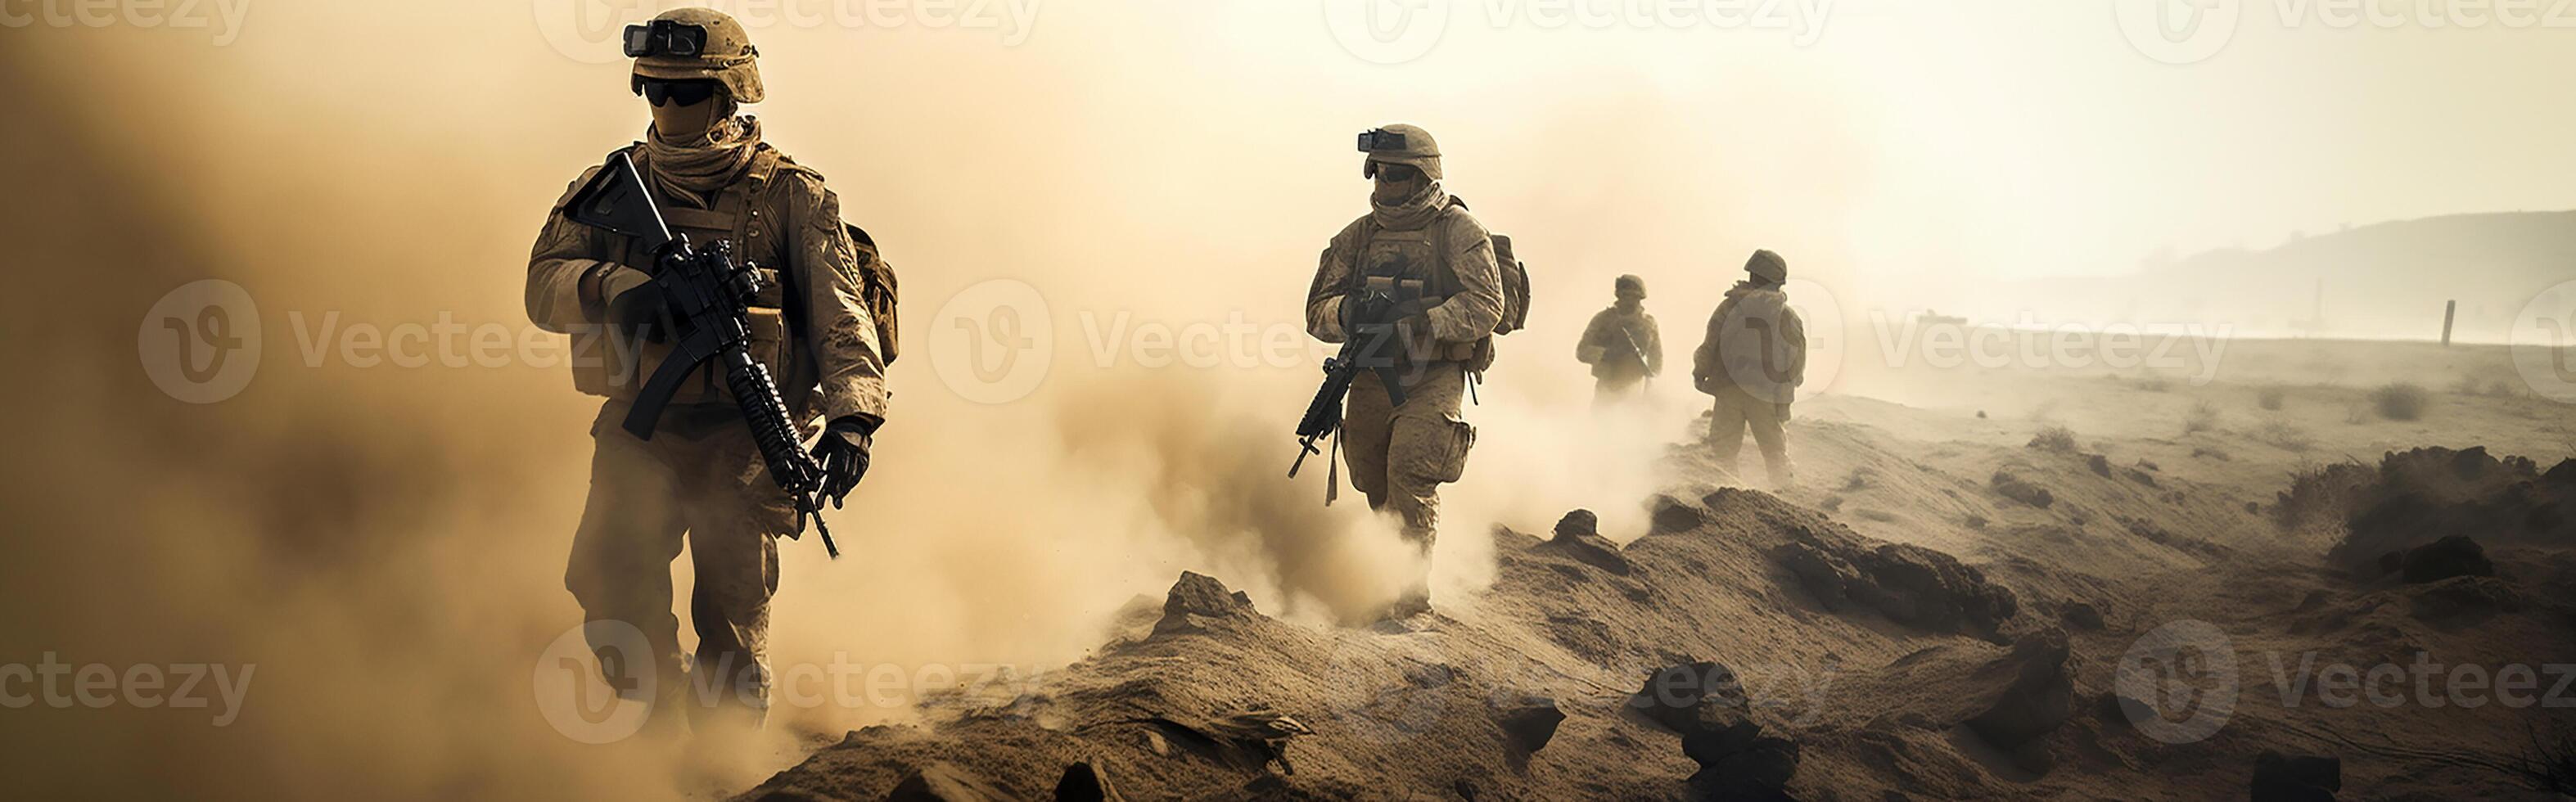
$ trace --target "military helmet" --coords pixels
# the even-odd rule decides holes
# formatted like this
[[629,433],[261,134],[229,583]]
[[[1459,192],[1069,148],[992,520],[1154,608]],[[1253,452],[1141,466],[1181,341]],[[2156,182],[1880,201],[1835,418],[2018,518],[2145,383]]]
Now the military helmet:
[[663,12],[647,24],[627,26],[623,40],[625,54],[635,58],[633,76],[642,79],[678,80],[711,79],[719,82],[732,100],[745,105],[763,100],[763,90],[756,66],[757,51],[743,26],[730,16],[710,8],[686,7]]
[[1787,265],[1782,257],[1770,250],[1757,250],[1746,263],[1745,270],[1755,277],[1764,279],[1772,283],[1785,283],[1787,275]]
[[1361,133],[1358,142],[1360,151],[1368,154],[1363,169],[1363,176],[1373,178],[1378,164],[1401,164],[1419,169],[1428,179],[1439,180],[1443,178],[1440,154],[1436,143],[1428,133],[1419,127],[1407,124],[1393,124]]
[[1632,274],[1619,276],[1614,282],[1614,294],[1619,297],[1627,297],[1631,295],[1641,299],[1647,296],[1645,285],[1641,277]]

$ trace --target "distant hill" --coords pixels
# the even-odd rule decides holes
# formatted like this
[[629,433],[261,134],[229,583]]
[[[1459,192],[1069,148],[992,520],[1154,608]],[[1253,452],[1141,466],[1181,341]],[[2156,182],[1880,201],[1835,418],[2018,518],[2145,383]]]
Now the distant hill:
[[2514,317],[2541,289],[2576,278],[2576,212],[2519,212],[2457,215],[2377,224],[2297,238],[2268,250],[2219,250],[2146,265],[2132,275],[2035,280],[2007,286],[1987,299],[2010,305],[1970,315],[1981,320],[2004,318],[2024,307],[2048,321],[2231,324],[2235,335],[2421,339],[2438,338],[2445,300],[2460,301],[2456,337],[2472,341],[2503,341]]

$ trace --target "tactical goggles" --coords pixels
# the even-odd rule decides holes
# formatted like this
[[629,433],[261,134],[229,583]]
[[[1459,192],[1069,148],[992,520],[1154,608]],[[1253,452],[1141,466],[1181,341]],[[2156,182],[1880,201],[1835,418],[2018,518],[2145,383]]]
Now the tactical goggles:
[[1402,133],[1389,131],[1383,128],[1370,130],[1357,135],[1358,150],[1362,152],[1371,152],[1385,150],[1404,150],[1407,146],[1407,137]]
[[652,106],[659,107],[672,102],[682,107],[693,106],[708,100],[721,88],[719,82],[711,79],[692,79],[676,80],[654,79],[636,76],[632,82],[634,92],[646,98]]
[[707,39],[707,32],[704,26],[667,20],[656,20],[647,24],[629,25],[623,31],[623,54],[630,58],[661,56],[693,58],[703,54]]
[[1364,177],[1375,178],[1383,178],[1388,181],[1401,183],[1420,178],[1424,175],[1419,169],[1409,165],[1386,163],[1371,161],[1365,165]]

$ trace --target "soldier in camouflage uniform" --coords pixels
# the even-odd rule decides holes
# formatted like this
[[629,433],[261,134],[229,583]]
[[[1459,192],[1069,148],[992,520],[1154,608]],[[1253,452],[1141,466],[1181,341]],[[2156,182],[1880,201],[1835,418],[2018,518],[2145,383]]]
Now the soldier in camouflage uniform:
[[[530,258],[525,289],[528,314],[541,329],[574,334],[574,378],[578,390],[607,399],[592,427],[595,447],[589,495],[573,544],[565,583],[592,622],[619,621],[640,631],[651,655],[615,654],[594,632],[603,670],[649,662],[649,685],[611,677],[621,693],[654,702],[656,720],[667,720],[694,680],[719,706],[689,705],[690,719],[703,725],[713,709],[755,724],[765,715],[770,678],[764,643],[779,569],[777,539],[799,531],[793,502],[769,480],[743,417],[711,362],[689,376],[647,441],[619,426],[651,370],[672,352],[670,305],[651,276],[655,260],[630,238],[573,222],[564,211],[569,191],[550,213]],[[805,436],[826,420],[816,455],[827,473],[825,492],[837,502],[865,473],[872,437],[888,412],[878,329],[862,297],[859,270],[875,258],[874,247],[844,227],[836,198],[818,175],[761,141],[759,121],[736,110],[763,97],[753,48],[739,23],[711,9],[689,8],[664,13],[649,24],[628,29],[627,54],[634,57],[632,88],[651,103],[653,125],[627,152],[636,160],[674,232],[702,246],[722,239],[769,280],[749,314],[749,350],[772,374]],[[685,658],[679,642],[669,567],[685,540],[695,573],[689,608],[698,646]]]
[[1397,617],[1428,610],[1428,559],[1438,519],[1438,486],[1459,480],[1476,431],[1460,415],[1469,375],[1492,365],[1494,331],[1506,304],[1493,246],[1486,228],[1443,188],[1441,155],[1430,134],[1412,125],[1392,125],[1363,134],[1364,176],[1374,180],[1370,211],[1334,236],[1321,257],[1305,306],[1309,333],[1323,341],[1337,344],[1352,336],[1377,339],[1364,359],[1383,360],[1396,367],[1405,401],[1398,407],[1377,374],[1361,370],[1350,388],[1340,436],[1353,483],[1375,508],[1399,517],[1403,536],[1422,551],[1426,572],[1389,614]]
[[1640,386],[1663,370],[1663,349],[1656,320],[1641,307],[1647,294],[1641,277],[1623,274],[1614,283],[1614,305],[1594,315],[1577,345],[1577,360],[1589,365],[1596,380],[1595,407],[1611,405],[1634,398]]

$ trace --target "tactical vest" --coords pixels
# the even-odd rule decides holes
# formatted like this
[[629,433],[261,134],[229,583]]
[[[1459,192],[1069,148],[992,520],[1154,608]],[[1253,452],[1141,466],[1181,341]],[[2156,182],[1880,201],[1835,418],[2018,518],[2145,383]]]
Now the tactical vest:
[[[1350,290],[1356,292],[1373,279],[1395,283],[1399,298],[1418,297],[1435,307],[1462,290],[1448,256],[1452,251],[1448,233],[1450,216],[1466,208],[1464,203],[1456,198],[1427,224],[1418,229],[1402,231],[1384,229],[1371,217],[1362,218],[1358,255],[1354,265]],[[1460,363],[1470,372],[1482,372],[1491,366],[1494,359],[1493,336],[1489,333],[1472,342],[1439,342],[1435,360]]]
[[[757,151],[745,176],[715,193],[711,209],[688,208],[659,197],[666,222],[675,236],[684,236],[693,248],[705,248],[720,240],[730,242],[736,264],[749,263],[761,276],[763,286],[750,305],[746,328],[749,353],[772,373],[791,412],[803,418],[820,375],[813,359],[793,333],[802,328],[801,283],[787,271],[793,259],[781,237],[797,223],[775,219],[780,205],[770,192],[783,158],[764,144]],[[626,333],[613,332],[614,344],[597,337],[575,339],[574,377],[579,391],[620,400],[632,400],[659,365],[671,355],[675,342],[656,343],[632,340]],[[734,403],[712,360],[689,373],[672,399],[674,406]],[[636,238],[604,233],[607,244],[596,257],[650,273],[658,268],[653,257]]]

